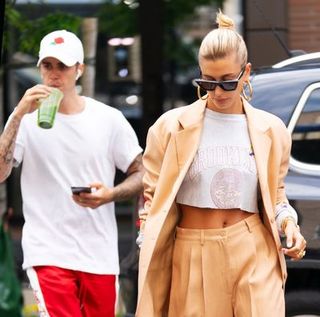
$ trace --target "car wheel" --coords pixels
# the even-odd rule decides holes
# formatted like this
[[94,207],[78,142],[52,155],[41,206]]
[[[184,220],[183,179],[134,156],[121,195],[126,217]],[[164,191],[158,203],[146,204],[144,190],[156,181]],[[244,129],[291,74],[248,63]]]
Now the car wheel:
[[320,291],[306,291],[300,290],[302,291],[292,291],[287,293],[285,298],[286,302],[286,317],[320,317]]

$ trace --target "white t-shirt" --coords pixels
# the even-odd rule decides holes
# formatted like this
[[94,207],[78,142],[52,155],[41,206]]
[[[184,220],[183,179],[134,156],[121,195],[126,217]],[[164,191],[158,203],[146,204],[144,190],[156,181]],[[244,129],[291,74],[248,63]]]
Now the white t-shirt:
[[178,203],[184,204],[201,208],[224,209],[229,209],[238,208],[249,212],[258,213],[257,200],[257,192],[258,182],[256,166],[248,131],[246,116],[241,114],[225,114],[206,109],[202,134],[199,147],[195,157],[179,190],[176,199]]
[[114,208],[114,203],[105,204],[96,209],[85,208],[78,205],[72,200],[70,186],[85,186],[93,182],[101,182],[107,186],[113,187],[116,167],[125,172],[138,154],[142,152],[134,131],[120,111],[87,97],[83,97],[85,101],[85,109],[80,113],[72,115],[57,113],[53,128],[47,130],[37,127],[37,111],[23,116],[17,137],[14,158],[18,163],[22,162],[21,186],[25,223],[23,228],[22,243],[24,257],[23,268],[40,265],[48,265],[97,274],[119,274],[118,244],[117,227]]

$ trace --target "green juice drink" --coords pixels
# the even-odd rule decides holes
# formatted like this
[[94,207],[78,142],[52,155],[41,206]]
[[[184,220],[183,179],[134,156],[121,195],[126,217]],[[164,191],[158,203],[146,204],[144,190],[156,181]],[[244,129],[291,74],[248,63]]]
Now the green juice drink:
[[63,93],[58,89],[57,88],[53,88],[51,94],[47,97],[41,100],[41,105],[39,106],[38,113],[38,126],[45,129],[49,129],[53,126],[55,118],[56,113],[59,107],[61,101],[63,97]]

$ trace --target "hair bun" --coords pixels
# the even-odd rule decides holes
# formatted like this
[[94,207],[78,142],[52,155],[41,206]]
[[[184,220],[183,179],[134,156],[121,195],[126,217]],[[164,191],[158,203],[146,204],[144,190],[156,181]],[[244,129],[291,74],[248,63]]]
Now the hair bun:
[[227,16],[222,13],[220,9],[219,12],[217,14],[216,23],[217,23],[219,28],[223,28],[235,30],[235,26],[233,20]]

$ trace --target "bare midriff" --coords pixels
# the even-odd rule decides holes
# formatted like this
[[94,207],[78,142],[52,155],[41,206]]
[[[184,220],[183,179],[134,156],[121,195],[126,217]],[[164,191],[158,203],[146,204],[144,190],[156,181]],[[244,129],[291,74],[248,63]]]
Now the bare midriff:
[[181,212],[181,218],[178,226],[183,228],[196,229],[215,229],[227,227],[237,223],[238,222],[245,219],[253,214],[239,209],[222,209],[200,208],[187,205],[179,204]]

